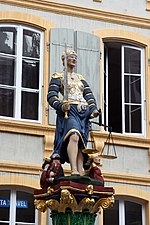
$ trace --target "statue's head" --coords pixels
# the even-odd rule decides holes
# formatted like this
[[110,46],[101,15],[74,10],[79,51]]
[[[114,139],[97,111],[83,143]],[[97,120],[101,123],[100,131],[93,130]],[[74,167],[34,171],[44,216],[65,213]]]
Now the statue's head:
[[74,56],[77,60],[77,54],[74,50],[70,49],[67,49],[66,52],[63,52],[61,58],[64,66],[65,57],[65,55],[67,60],[70,56]]
[[51,156],[52,161],[53,160],[60,160],[60,158],[59,154],[55,153]]

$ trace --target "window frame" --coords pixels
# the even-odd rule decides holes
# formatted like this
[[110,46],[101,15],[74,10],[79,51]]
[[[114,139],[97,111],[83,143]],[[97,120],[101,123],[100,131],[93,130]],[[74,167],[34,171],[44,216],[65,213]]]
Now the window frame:
[[[128,135],[137,136],[145,136],[146,134],[146,109],[145,90],[145,56],[144,54],[145,50],[143,47],[137,46],[137,48],[134,44],[127,42],[121,42],[117,40],[108,40],[110,41],[103,42],[103,54],[104,56],[102,65],[103,67],[103,90],[102,103],[103,109],[102,118],[106,126],[105,130],[109,130],[107,129],[107,125],[112,126],[108,124],[108,122],[109,121],[108,114],[108,110],[109,106],[108,105],[108,97],[109,99],[108,92],[108,82],[109,78],[108,69],[108,60],[109,62],[108,55],[108,48],[106,43],[109,42],[111,43],[116,42],[121,44],[121,69],[120,73],[121,77],[121,82],[120,86],[123,85],[124,85],[124,83],[123,79],[124,79],[123,73],[124,59],[122,51],[122,48],[125,47],[136,49],[140,50],[141,52],[141,105],[142,109],[141,110],[142,114],[141,123],[141,133],[137,133],[125,132],[125,124],[124,105],[123,106],[124,98],[124,86],[121,87],[122,101],[122,131],[118,132],[120,133]],[[105,53],[106,50],[106,55]],[[106,65],[106,69],[105,67]]]
[[142,217],[142,225],[146,225],[146,209],[144,200],[140,199],[137,199],[133,197],[127,196],[116,196],[115,200],[118,201],[118,207],[119,213],[118,217],[119,216],[118,220],[119,224],[117,225],[125,225],[126,223],[125,207],[125,202],[127,201],[141,205],[142,209],[141,211]]
[[[16,220],[16,207],[13,206],[16,206],[17,191],[25,192],[29,194],[32,194],[32,191],[28,190],[24,188],[20,189],[22,188],[12,187],[0,187],[0,192],[1,190],[10,191],[10,205],[9,216],[9,220],[7,221],[1,221],[0,219],[0,223],[5,223],[11,225],[16,225],[18,223]],[[32,225],[38,225],[38,211],[39,210],[35,209],[35,222],[33,223],[23,222],[19,222],[20,223],[18,224],[27,225],[25,224]]]
[[125,214],[125,201],[129,201],[137,204],[140,204],[142,208],[142,213],[141,211],[142,215],[142,225],[146,225],[146,222],[145,217],[146,219],[145,210],[145,206],[143,201],[137,200],[131,197],[132,198],[128,197],[126,198],[124,197],[120,198],[117,198],[115,199],[119,201],[119,225],[125,225],[125,217],[126,219]]
[[[144,88],[145,84],[144,73],[144,49],[142,48],[137,47],[133,46],[125,45],[123,44],[121,48],[122,64],[122,75],[121,73],[122,79],[122,132],[123,134],[140,135],[145,135],[145,121],[144,112],[145,94]],[[138,73],[138,75],[141,79],[141,111],[141,133],[139,133],[125,132],[125,106],[126,104],[124,99],[125,93],[125,88],[124,81],[125,75],[124,68],[124,49],[127,48],[128,48],[140,51],[141,55],[141,72],[140,76]],[[131,102],[130,105],[132,105]]]
[[[42,121],[42,105],[43,81],[43,66],[44,46],[44,32],[38,29],[28,26],[16,24],[8,23],[2,23],[4,24],[0,24],[0,27],[6,27],[15,28],[17,33],[16,44],[16,54],[12,55],[11,54],[11,58],[16,59],[16,69],[15,73],[16,77],[16,83],[15,85],[11,87],[7,85],[0,84],[0,87],[14,90],[14,96],[15,94],[13,105],[14,110],[14,114],[13,117],[7,116],[0,116],[0,119],[4,119],[8,120],[8,119],[27,122],[41,123]],[[30,60],[31,58],[39,62],[39,89],[33,89],[21,87],[22,83],[22,67],[23,59],[27,59]],[[32,93],[39,93],[38,100],[38,109],[37,107],[38,115],[38,119],[27,119],[21,118],[21,95],[23,91],[29,92]],[[29,57],[23,56],[22,52],[23,52],[22,46],[23,44],[23,30],[28,30],[32,32],[36,32],[40,34],[40,57],[38,58]],[[6,53],[0,53],[0,55],[6,56],[6,54],[9,56],[9,54]]]

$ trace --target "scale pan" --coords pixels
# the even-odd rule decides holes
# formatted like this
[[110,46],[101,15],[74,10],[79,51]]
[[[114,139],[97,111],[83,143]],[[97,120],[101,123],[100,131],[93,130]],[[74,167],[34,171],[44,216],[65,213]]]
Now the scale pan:
[[88,154],[94,154],[100,152],[96,149],[82,149],[82,152]]
[[111,159],[116,159],[118,157],[114,155],[102,155],[104,154],[100,155],[102,158]]

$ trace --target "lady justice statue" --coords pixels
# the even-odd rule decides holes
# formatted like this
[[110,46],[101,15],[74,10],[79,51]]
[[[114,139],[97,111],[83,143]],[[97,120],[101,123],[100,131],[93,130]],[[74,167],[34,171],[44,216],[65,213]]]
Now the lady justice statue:
[[[53,74],[50,81],[47,99],[49,103],[56,111],[57,115],[55,136],[54,145],[54,150],[49,160],[47,158],[42,166],[43,171],[41,175],[40,182],[41,189],[36,189],[34,192],[35,201],[34,202],[36,208],[42,212],[45,212],[49,207],[53,225],[60,225],[72,225],[76,223],[82,225],[88,224],[90,225],[94,225],[96,216],[100,206],[106,209],[114,203],[114,189],[111,187],[104,187],[104,180],[101,171],[99,167],[100,163],[99,158],[89,154],[84,154],[88,140],[89,126],[89,119],[98,116],[99,114],[93,94],[88,84],[81,74],[75,73],[74,69],[77,62],[77,55],[75,51],[71,50],[67,50],[62,56],[62,59],[65,69],[63,73],[59,73],[57,72]],[[69,161],[71,168],[71,175],[75,177],[65,176],[64,176],[62,164]],[[63,100],[59,99],[59,93],[63,95]],[[83,164],[85,170],[84,177],[83,174]],[[77,175],[81,175],[82,177],[76,177]]]
[[[88,84],[81,74],[73,72],[77,61],[77,55],[75,51],[71,50],[66,50],[66,52],[62,54],[62,59],[64,67],[64,72],[60,73],[57,72],[52,75],[50,82],[48,91],[47,100],[51,107],[55,109],[57,114],[56,125],[55,137],[54,144],[54,150],[52,154],[56,154],[60,156],[60,161],[62,164],[69,161],[71,168],[71,175],[83,175],[83,163],[87,161],[88,155],[82,152],[82,149],[85,149],[88,140],[89,126],[89,119],[92,118],[97,117],[99,114],[94,96]],[[60,100],[58,96],[60,92],[63,96],[64,100]]]

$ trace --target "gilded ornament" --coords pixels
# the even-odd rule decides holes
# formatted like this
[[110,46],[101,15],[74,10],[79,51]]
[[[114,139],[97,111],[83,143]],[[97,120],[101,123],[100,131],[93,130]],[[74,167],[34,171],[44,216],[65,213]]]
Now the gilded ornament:
[[35,208],[40,211],[43,212],[45,212],[47,209],[46,201],[44,200],[39,200],[35,199],[34,202]]
[[61,195],[60,202],[62,204],[72,204],[74,200],[72,194],[66,189],[65,189],[61,191]]
[[88,209],[92,208],[95,202],[95,200],[93,199],[87,198],[85,198],[81,200],[79,204],[79,208],[81,208],[81,210]]
[[114,196],[110,196],[112,197],[109,197],[105,199],[104,198],[104,202],[102,198],[101,200],[101,207],[104,209],[106,209],[113,205],[115,200],[114,201]]
[[93,185],[88,185],[86,189],[86,192],[91,195],[92,193],[93,195]]
[[60,205],[58,201],[53,199],[49,199],[51,200],[46,201],[46,204],[48,208],[52,211],[58,210],[59,209],[59,205]]
[[91,213],[96,212],[98,212],[101,206],[103,209],[106,209],[113,205],[115,200],[114,197],[115,196],[110,196],[112,197],[104,198],[100,198],[93,207],[91,211],[90,210]]
[[54,190],[53,188],[49,187],[47,188],[47,192],[49,195],[53,194]]

